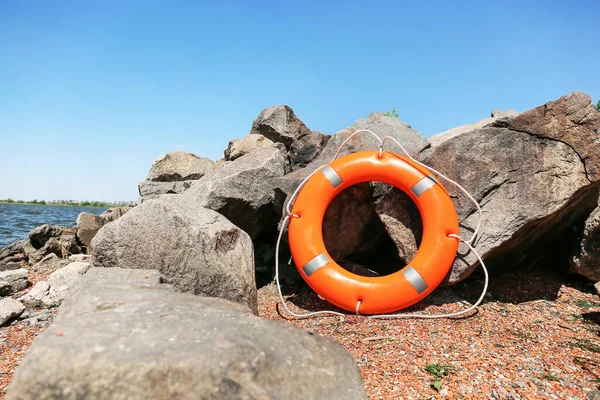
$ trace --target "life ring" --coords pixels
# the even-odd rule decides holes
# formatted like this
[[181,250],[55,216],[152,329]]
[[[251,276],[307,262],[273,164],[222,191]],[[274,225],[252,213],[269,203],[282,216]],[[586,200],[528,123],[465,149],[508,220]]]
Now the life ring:
[[[293,205],[288,231],[289,244],[296,267],[304,279],[313,290],[327,301],[343,309],[368,314],[378,314],[396,311],[412,305],[423,299],[439,285],[448,273],[456,256],[458,240],[447,235],[452,234],[459,235],[458,217],[453,204],[446,190],[431,172],[407,158],[393,153],[374,151],[364,151],[342,157],[324,166],[306,182]],[[416,203],[422,219],[423,235],[419,249],[409,264],[397,272],[386,276],[368,277],[356,275],[339,266],[328,253],[323,240],[322,229],[323,220],[327,207],[337,194],[349,186],[368,181],[380,181],[394,186],[402,190]]]

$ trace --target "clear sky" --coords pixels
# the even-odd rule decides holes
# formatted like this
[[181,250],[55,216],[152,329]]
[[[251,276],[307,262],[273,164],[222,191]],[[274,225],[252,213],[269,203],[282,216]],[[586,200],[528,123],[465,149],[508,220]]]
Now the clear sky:
[[512,108],[523,111],[578,89],[600,100],[600,3],[596,1],[512,1],[492,2],[414,1],[138,1],[32,1],[10,0],[0,2],[0,198],[102,200],[136,200],[138,182],[144,180],[154,159],[165,152],[181,149],[214,159],[220,158],[230,139],[246,136],[260,110],[270,105],[289,104],[310,129],[333,133],[374,112],[397,108],[402,119],[427,136],[489,116],[490,110]]

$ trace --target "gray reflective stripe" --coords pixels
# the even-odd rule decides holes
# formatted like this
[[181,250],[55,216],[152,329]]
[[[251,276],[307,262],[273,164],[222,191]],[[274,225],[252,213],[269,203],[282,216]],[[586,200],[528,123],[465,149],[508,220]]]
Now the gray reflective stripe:
[[327,165],[321,171],[321,172],[330,182],[334,188],[335,188],[343,183],[343,181],[337,173],[331,166]]
[[408,266],[402,273],[406,279],[410,282],[417,292],[419,295],[428,288],[427,284],[416,270],[412,266]]
[[413,186],[411,189],[415,196],[419,197],[420,196],[427,190],[437,184],[437,183],[432,176],[426,176]]
[[329,260],[325,254],[321,253],[312,259],[302,267],[303,272],[309,277],[320,268],[327,264]]

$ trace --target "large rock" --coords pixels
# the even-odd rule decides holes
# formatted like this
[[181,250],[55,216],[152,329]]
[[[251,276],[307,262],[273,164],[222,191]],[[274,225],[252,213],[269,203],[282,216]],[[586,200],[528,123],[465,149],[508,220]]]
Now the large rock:
[[50,308],[59,306],[66,296],[67,290],[58,289],[53,287],[46,281],[38,281],[26,294],[19,298],[19,301],[27,307],[32,308]]
[[99,215],[94,214],[87,212],[83,212],[78,215],[76,220],[77,236],[81,242],[87,246],[89,246],[93,238],[98,231],[102,226],[101,219]]
[[29,239],[31,244],[35,250],[27,255],[28,261],[32,265],[40,261],[49,254],[53,253],[62,258],[66,257],[71,254],[78,254],[83,251],[76,237],[77,227],[60,226],[56,226],[45,224],[32,230],[29,235]]
[[189,180],[187,181],[167,182],[163,182],[143,181],[138,184],[138,190],[141,197],[145,200],[157,198],[162,195],[169,194],[178,194],[183,192],[191,187],[195,180]]
[[302,136],[310,134],[310,130],[306,126],[295,114],[293,110],[288,105],[281,105],[279,106],[272,106],[262,110],[257,119],[253,122],[250,134],[260,134],[274,142],[283,143],[288,150],[294,141]]
[[50,237],[40,249],[36,250],[28,255],[28,260],[29,264],[35,264],[40,262],[45,257],[50,254],[54,254],[62,258],[66,257],[73,254],[79,254],[83,251],[77,239],[75,234],[65,234],[59,237]]
[[130,204],[121,207],[111,208],[100,214],[102,225],[109,223],[119,218],[129,211],[135,207],[135,204]]
[[85,262],[73,262],[68,265],[52,273],[47,281],[40,281],[27,293],[19,299],[24,304],[28,307],[38,307],[49,308],[59,306],[62,302],[74,282],[90,268],[90,264]]
[[[353,125],[338,132],[330,139],[322,153],[317,159],[319,163],[330,162],[335,155],[341,144],[352,134],[358,130],[369,129],[381,138],[385,136],[389,136],[395,139],[414,157],[430,146],[429,142],[417,131],[410,126],[399,119],[387,116],[382,112],[373,112],[367,117],[356,121]],[[366,134],[359,134],[349,141],[340,153],[340,156],[347,154],[365,150],[379,150],[379,145],[372,135]],[[395,144],[386,141],[385,149],[391,151],[402,154]]]
[[13,264],[25,261],[27,260],[27,247],[31,247],[29,239],[25,239],[20,241],[15,242],[5,247],[0,250],[0,271],[10,269],[14,269]]
[[561,142],[566,144],[574,150],[584,164],[589,179],[595,182],[600,179],[600,114],[592,102],[590,96],[584,93],[576,91],[557,100],[549,102],[544,105],[528,111],[514,118],[510,125],[510,129],[534,135],[538,137]]
[[[519,126],[519,131],[503,128],[485,128],[466,133],[442,143],[425,159],[425,163],[444,173],[465,187],[481,205],[483,210],[482,233],[476,244],[477,250],[483,255],[487,265],[493,271],[520,267],[535,261],[536,257],[552,249],[561,238],[568,238],[573,226],[590,214],[598,199],[598,175],[593,162],[600,154],[600,142],[594,140],[600,127],[600,119],[591,115],[592,104],[581,101],[583,95],[575,93],[515,117],[511,126]],[[469,238],[477,219],[475,209],[467,199],[450,185],[445,185],[455,199],[463,237]],[[448,280],[452,283],[465,279],[478,264],[476,257],[462,246]],[[579,116],[579,123],[573,122],[574,115]],[[560,127],[560,134],[549,126]],[[596,148],[595,155],[590,149]]]
[[462,125],[427,138],[433,147],[437,147],[442,143],[452,138],[475,129],[483,128],[490,124],[492,124],[500,119],[507,121],[520,114],[518,111],[512,110],[505,111],[499,110],[493,110],[490,117],[486,118],[474,123]]
[[199,179],[214,168],[214,162],[206,158],[200,157],[192,153],[188,153],[181,151],[175,151],[159,157],[154,162],[147,177],[148,181],[165,182],[195,180]]
[[0,299],[0,327],[9,321],[19,317],[25,310],[25,308],[20,302],[13,299],[9,297],[9,298]]
[[48,279],[48,283],[53,286],[58,288],[65,287],[68,289],[81,275],[85,274],[90,267],[90,264],[86,262],[75,261],[60,269],[52,273]]
[[56,254],[50,253],[37,263],[33,265],[30,269],[36,273],[47,274],[52,272],[65,266],[71,262],[68,260],[59,258]]
[[8,263],[4,263],[0,264],[0,271],[6,271],[20,269],[21,267],[20,265],[14,262],[6,262]]
[[330,135],[327,135],[317,131],[310,131],[312,132],[299,136],[292,144],[289,149],[290,161],[291,159],[293,169],[297,169],[306,167],[311,162],[322,152],[331,137]]
[[139,269],[157,269],[164,275],[166,280],[180,290],[204,296],[219,297],[245,304],[253,311],[257,312],[257,300],[252,243],[249,236],[218,213],[201,207],[187,208],[173,202],[158,199],[144,202],[114,222],[104,226],[92,240],[93,264],[100,267],[115,267]]
[[232,161],[238,158],[255,150],[260,149],[266,147],[270,147],[274,142],[264,136],[259,134],[251,134],[241,139],[237,139],[230,141],[228,146],[224,153],[224,161]]
[[[93,238],[101,227],[117,219],[132,209],[135,205],[131,204],[126,206],[108,209],[99,215],[91,214],[93,213],[83,212],[79,214],[76,221],[77,233],[77,237],[84,245],[89,247]],[[166,185],[175,186],[183,184],[181,182],[142,182],[139,186]],[[159,197],[157,195],[148,193],[147,198]],[[191,186],[191,183],[186,186]]]
[[[382,267],[384,262],[398,268],[399,261],[397,254],[392,254],[391,243],[385,227],[378,217],[376,207],[385,191],[380,190],[381,185],[363,183],[350,187],[343,191],[331,202],[324,217],[323,232],[326,247],[334,259],[343,266],[361,264],[370,269],[375,269],[379,273],[389,272],[389,266]],[[358,130],[369,129],[381,137],[390,136],[399,141],[414,158],[430,145],[422,135],[400,120],[387,116],[379,111],[334,134],[317,158],[305,167],[276,180],[276,206],[281,210],[291,195],[306,177],[316,169],[331,161],[342,143]],[[377,140],[367,134],[359,134],[352,138],[342,150],[339,157],[352,152],[380,149]],[[386,143],[386,150],[399,151],[390,143]]]
[[4,271],[0,272],[0,296],[5,296],[10,295],[26,288],[28,284],[28,272],[26,269],[20,268],[22,269]]
[[31,244],[35,249],[39,249],[43,247],[50,238],[60,238],[63,236],[74,236],[76,233],[76,227],[61,226],[57,226],[45,224],[34,229],[29,233],[29,237]]
[[571,271],[584,276],[593,281],[600,281],[600,200],[599,205],[589,216],[585,222],[582,238],[571,260]]
[[35,340],[20,364],[7,391],[7,400],[37,400],[87,398],[100,400],[187,399],[332,399],[349,400],[366,399],[359,370],[353,357],[332,340],[314,335],[288,324],[266,320],[253,315],[243,307],[221,299],[201,298],[172,291],[169,286],[159,284],[160,277],[154,271],[93,268],[73,286],[54,323]]
[[182,207],[189,210],[207,208],[218,212],[249,234],[253,240],[263,233],[271,232],[277,228],[278,214],[273,204],[274,196],[274,187],[273,180],[281,177],[290,171],[289,163],[285,155],[285,150],[281,144],[271,144],[239,158],[207,174],[188,190],[173,200]]

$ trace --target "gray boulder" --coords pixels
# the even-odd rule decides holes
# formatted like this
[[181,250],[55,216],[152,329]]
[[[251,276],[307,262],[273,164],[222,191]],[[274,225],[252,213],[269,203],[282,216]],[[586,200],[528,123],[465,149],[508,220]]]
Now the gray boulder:
[[294,170],[305,167],[317,157],[323,150],[331,137],[330,135],[327,135],[317,131],[311,131],[311,133],[303,134],[296,138],[290,147],[289,152],[291,162]]
[[83,250],[79,244],[75,234],[65,234],[59,238],[55,237],[49,238],[41,248],[27,255],[29,264],[35,264],[40,262],[45,257],[50,254],[54,254],[61,258],[66,257],[72,254],[80,254]]
[[271,144],[243,156],[230,163],[208,173],[188,190],[172,201],[189,211],[207,208],[218,212],[249,234],[252,239],[256,238],[262,233],[272,231],[276,228],[279,217],[273,204],[274,198],[274,189],[273,180],[281,177],[290,171],[289,163],[285,155],[285,148],[280,144]]
[[288,150],[294,141],[302,136],[310,134],[310,130],[306,126],[295,114],[293,110],[288,105],[281,105],[279,106],[272,106],[262,110],[257,119],[253,122],[250,134],[260,134],[274,142],[279,143],[283,143]]
[[26,288],[28,284],[28,271],[22,268],[21,269],[4,271],[0,272],[0,296],[7,296],[18,292]]
[[28,327],[44,327],[48,325],[53,321],[54,317],[54,313],[50,310],[45,309],[43,310],[39,310],[29,309],[24,312],[19,318],[22,322],[23,326]]
[[257,312],[257,300],[252,243],[248,235],[221,215],[213,211],[199,207],[184,207],[173,201],[169,202],[158,199],[144,202],[114,222],[104,226],[92,240],[93,265],[100,267],[115,267],[137,269],[155,269],[160,271],[168,282],[173,284],[179,290],[205,296],[220,297],[247,305],[252,311]]
[[238,158],[255,150],[260,149],[266,147],[270,147],[274,142],[264,136],[259,134],[251,134],[241,139],[237,139],[230,141],[228,146],[224,153],[224,161],[232,161]]
[[129,211],[135,207],[135,204],[131,204],[121,207],[111,208],[103,212],[100,216],[102,225],[109,223],[119,218]]
[[63,268],[52,273],[47,281],[40,281],[27,293],[19,299],[24,304],[28,307],[40,307],[47,308],[56,307],[60,305],[73,284],[79,277],[87,272],[91,264],[84,262],[73,262]]
[[67,290],[53,287],[46,281],[38,281],[31,289],[31,290],[21,297],[18,300],[28,308],[42,308],[46,309],[59,306],[64,299],[67,293]]
[[28,254],[28,260],[31,265],[39,262],[48,254],[53,253],[62,258],[72,254],[78,254],[83,251],[76,237],[77,227],[59,226],[55,226],[46,224],[32,230],[29,235],[29,240],[35,251]]
[[87,212],[83,212],[78,215],[76,220],[77,236],[81,242],[87,246],[90,246],[91,241],[102,225],[100,216]]
[[6,265],[22,262],[27,260],[27,253],[26,248],[31,247],[29,239],[19,241],[15,242],[5,247],[0,250],[0,271],[10,269],[14,269],[14,267]]
[[589,216],[585,222],[582,238],[571,259],[570,267],[572,272],[582,275],[593,281],[600,281],[600,200],[599,204]]
[[0,265],[0,271],[6,271],[20,269],[21,267],[20,265],[14,262],[9,262],[1,264]]
[[178,194],[183,192],[191,187],[195,180],[188,180],[186,181],[162,182],[144,181],[139,183],[138,186],[139,193],[143,200],[158,198],[163,195],[168,194]]
[[[591,114],[593,107],[588,96],[587,103],[583,102],[581,94],[574,93],[515,117],[510,128],[484,128],[465,133],[441,144],[425,159],[425,163],[444,173],[465,187],[483,207],[483,233],[476,242],[476,248],[484,257],[490,270],[498,271],[530,264],[554,246],[560,238],[567,236],[575,224],[586,217],[597,204],[599,175],[596,171],[600,155],[600,142],[594,141],[600,128],[600,114],[596,117]],[[450,185],[445,185],[456,203],[463,238],[469,238],[477,219],[475,209],[467,199]],[[478,264],[474,255],[461,245],[458,257],[448,279],[449,283],[457,282],[467,277]],[[579,123],[573,122],[574,116],[579,116]],[[560,127],[559,131],[551,127]]]
[[9,298],[0,299],[0,327],[9,321],[17,318],[25,311],[25,307],[19,302],[9,297]]
[[314,335],[288,324],[266,320],[252,315],[246,308],[221,299],[201,298],[172,291],[169,286],[159,284],[160,278],[154,271],[93,268],[73,286],[53,325],[36,339],[20,364],[7,391],[7,400],[26,399],[39,400],[85,398],[118,400],[125,399],[207,399],[338,399],[349,400],[366,399],[359,369],[351,355],[332,340]]
[[[85,246],[89,247],[93,238],[100,228],[106,224],[111,222],[117,219],[133,208],[133,204],[126,206],[108,209],[101,214],[97,215],[91,213],[85,212],[79,214],[76,221],[77,237]],[[140,185],[150,186],[155,185],[168,185],[172,186],[181,185],[180,182],[171,183],[165,182],[142,182]],[[149,198],[157,197],[159,196],[152,193],[146,193],[146,197]],[[142,191],[140,188],[140,195]]]
[[61,226],[57,226],[45,224],[34,229],[29,233],[29,237],[31,244],[35,249],[39,249],[43,247],[50,238],[60,238],[63,236],[74,236],[76,233],[76,227]]
[[147,177],[148,181],[165,182],[195,180],[199,179],[214,168],[214,162],[206,158],[200,157],[192,153],[188,153],[181,151],[176,151],[161,156],[155,160]]
[[50,253],[37,263],[33,265],[30,269],[34,272],[44,274],[52,273],[56,270],[61,268],[69,264],[71,262],[68,260],[59,258],[56,254]]
[[91,261],[91,255],[85,254],[75,254],[77,255],[72,255],[68,257],[69,262],[72,261]]
[[452,138],[475,129],[483,128],[500,120],[505,124],[519,114],[519,112],[514,110],[503,111],[501,110],[493,110],[490,117],[486,118],[474,123],[462,125],[427,138],[433,147],[437,147],[442,143]]
[[511,130],[523,132],[550,140],[565,143],[574,149],[584,164],[588,178],[594,182],[600,180],[600,142],[598,138],[600,126],[600,115],[588,94],[576,91],[557,100],[549,102],[544,105],[528,111],[514,118],[509,126]]
[[63,287],[69,288],[81,275],[85,274],[90,267],[90,264],[86,262],[75,261],[60,269],[52,273],[48,279],[48,283],[53,286],[58,288]]

